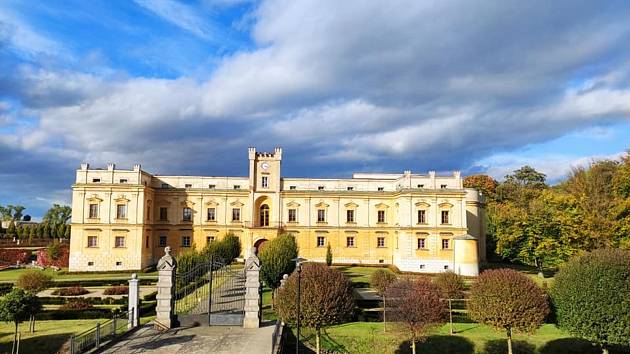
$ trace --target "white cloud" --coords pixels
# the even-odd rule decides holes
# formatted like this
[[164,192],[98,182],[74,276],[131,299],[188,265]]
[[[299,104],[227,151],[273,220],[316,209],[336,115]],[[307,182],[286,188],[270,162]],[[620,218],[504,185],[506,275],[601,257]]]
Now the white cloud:
[[214,31],[207,21],[201,16],[191,7],[174,0],[134,0],[137,4],[150,11],[156,15],[178,27],[189,32],[202,39],[216,39]]

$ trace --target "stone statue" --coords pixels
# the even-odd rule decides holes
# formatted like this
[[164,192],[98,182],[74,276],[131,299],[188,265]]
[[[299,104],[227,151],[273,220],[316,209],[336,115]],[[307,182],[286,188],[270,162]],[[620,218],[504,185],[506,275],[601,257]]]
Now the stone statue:
[[176,260],[171,254],[171,250],[170,246],[166,246],[164,252],[165,250],[165,255],[159,260],[157,266],[157,270],[170,269],[172,269],[176,268],[176,264],[177,264]]

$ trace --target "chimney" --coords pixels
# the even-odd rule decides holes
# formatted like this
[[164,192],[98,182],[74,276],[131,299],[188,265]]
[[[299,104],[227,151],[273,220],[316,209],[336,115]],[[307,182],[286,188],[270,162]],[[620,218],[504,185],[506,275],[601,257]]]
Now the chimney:
[[141,165],[139,164],[134,164],[133,167],[133,171],[138,172],[141,170]]
[[107,166],[107,170],[110,171],[114,171],[115,167],[115,164],[113,163],[108,163]]
[[251,160],[255,159],[256,155],[256,148],[254,147],[249,147],[248,149],[249,159]]
[[81,163],[80,168],[83,171],[87,171],[89,168],[89,163]]

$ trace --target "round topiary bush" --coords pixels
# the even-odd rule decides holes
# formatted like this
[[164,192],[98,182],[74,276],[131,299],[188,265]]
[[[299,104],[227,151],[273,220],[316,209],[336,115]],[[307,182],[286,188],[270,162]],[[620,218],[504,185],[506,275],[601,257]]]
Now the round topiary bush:
[[113,286],[105,289],[103,293],[105,295],[127,295],[129,291],[129,287],[124,285],[120,286]]
[[550,291],[555,309],[558,325],[573,335],[585,339],[601,346],[604,353],[608,353],[608,347],[615,345],[630,345],[630,250],[612,249],[600,249],[576,258],[568,262],[557,274],[553,285]]

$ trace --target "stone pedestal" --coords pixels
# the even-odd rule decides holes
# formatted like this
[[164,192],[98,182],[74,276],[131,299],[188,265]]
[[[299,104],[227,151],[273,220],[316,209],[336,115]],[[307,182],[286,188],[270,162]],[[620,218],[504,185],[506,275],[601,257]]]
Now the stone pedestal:
[[156,297],[157,302],[156,313],[156,321],[158,326],[165,328],[171,328],[175,326],[174,315],[174,300],[175,278],[175,273],[177,265],[175,258],[171,256],[171,249],[167,246],[165,249],[165,254],[159,261],[157,266],[158,274],[158,281],[157,285],[158,293]]
[[137,327],[139,324],[139,282],[137,278],[137,274],[133,273],[130,281],[129,279],[128,304],[129,315],[128,324],[129,329]]
[[258,328],[260,325],[260,307],[259,303],[260,297],[259,289],[260,285],[260,281],[259,274],[261,265],[260,261],[256,255],[252,255],[245,261],[245,273],[246,277],[245,288],[245,301],[244,310],[245,314],[243,324],[243,328]]

